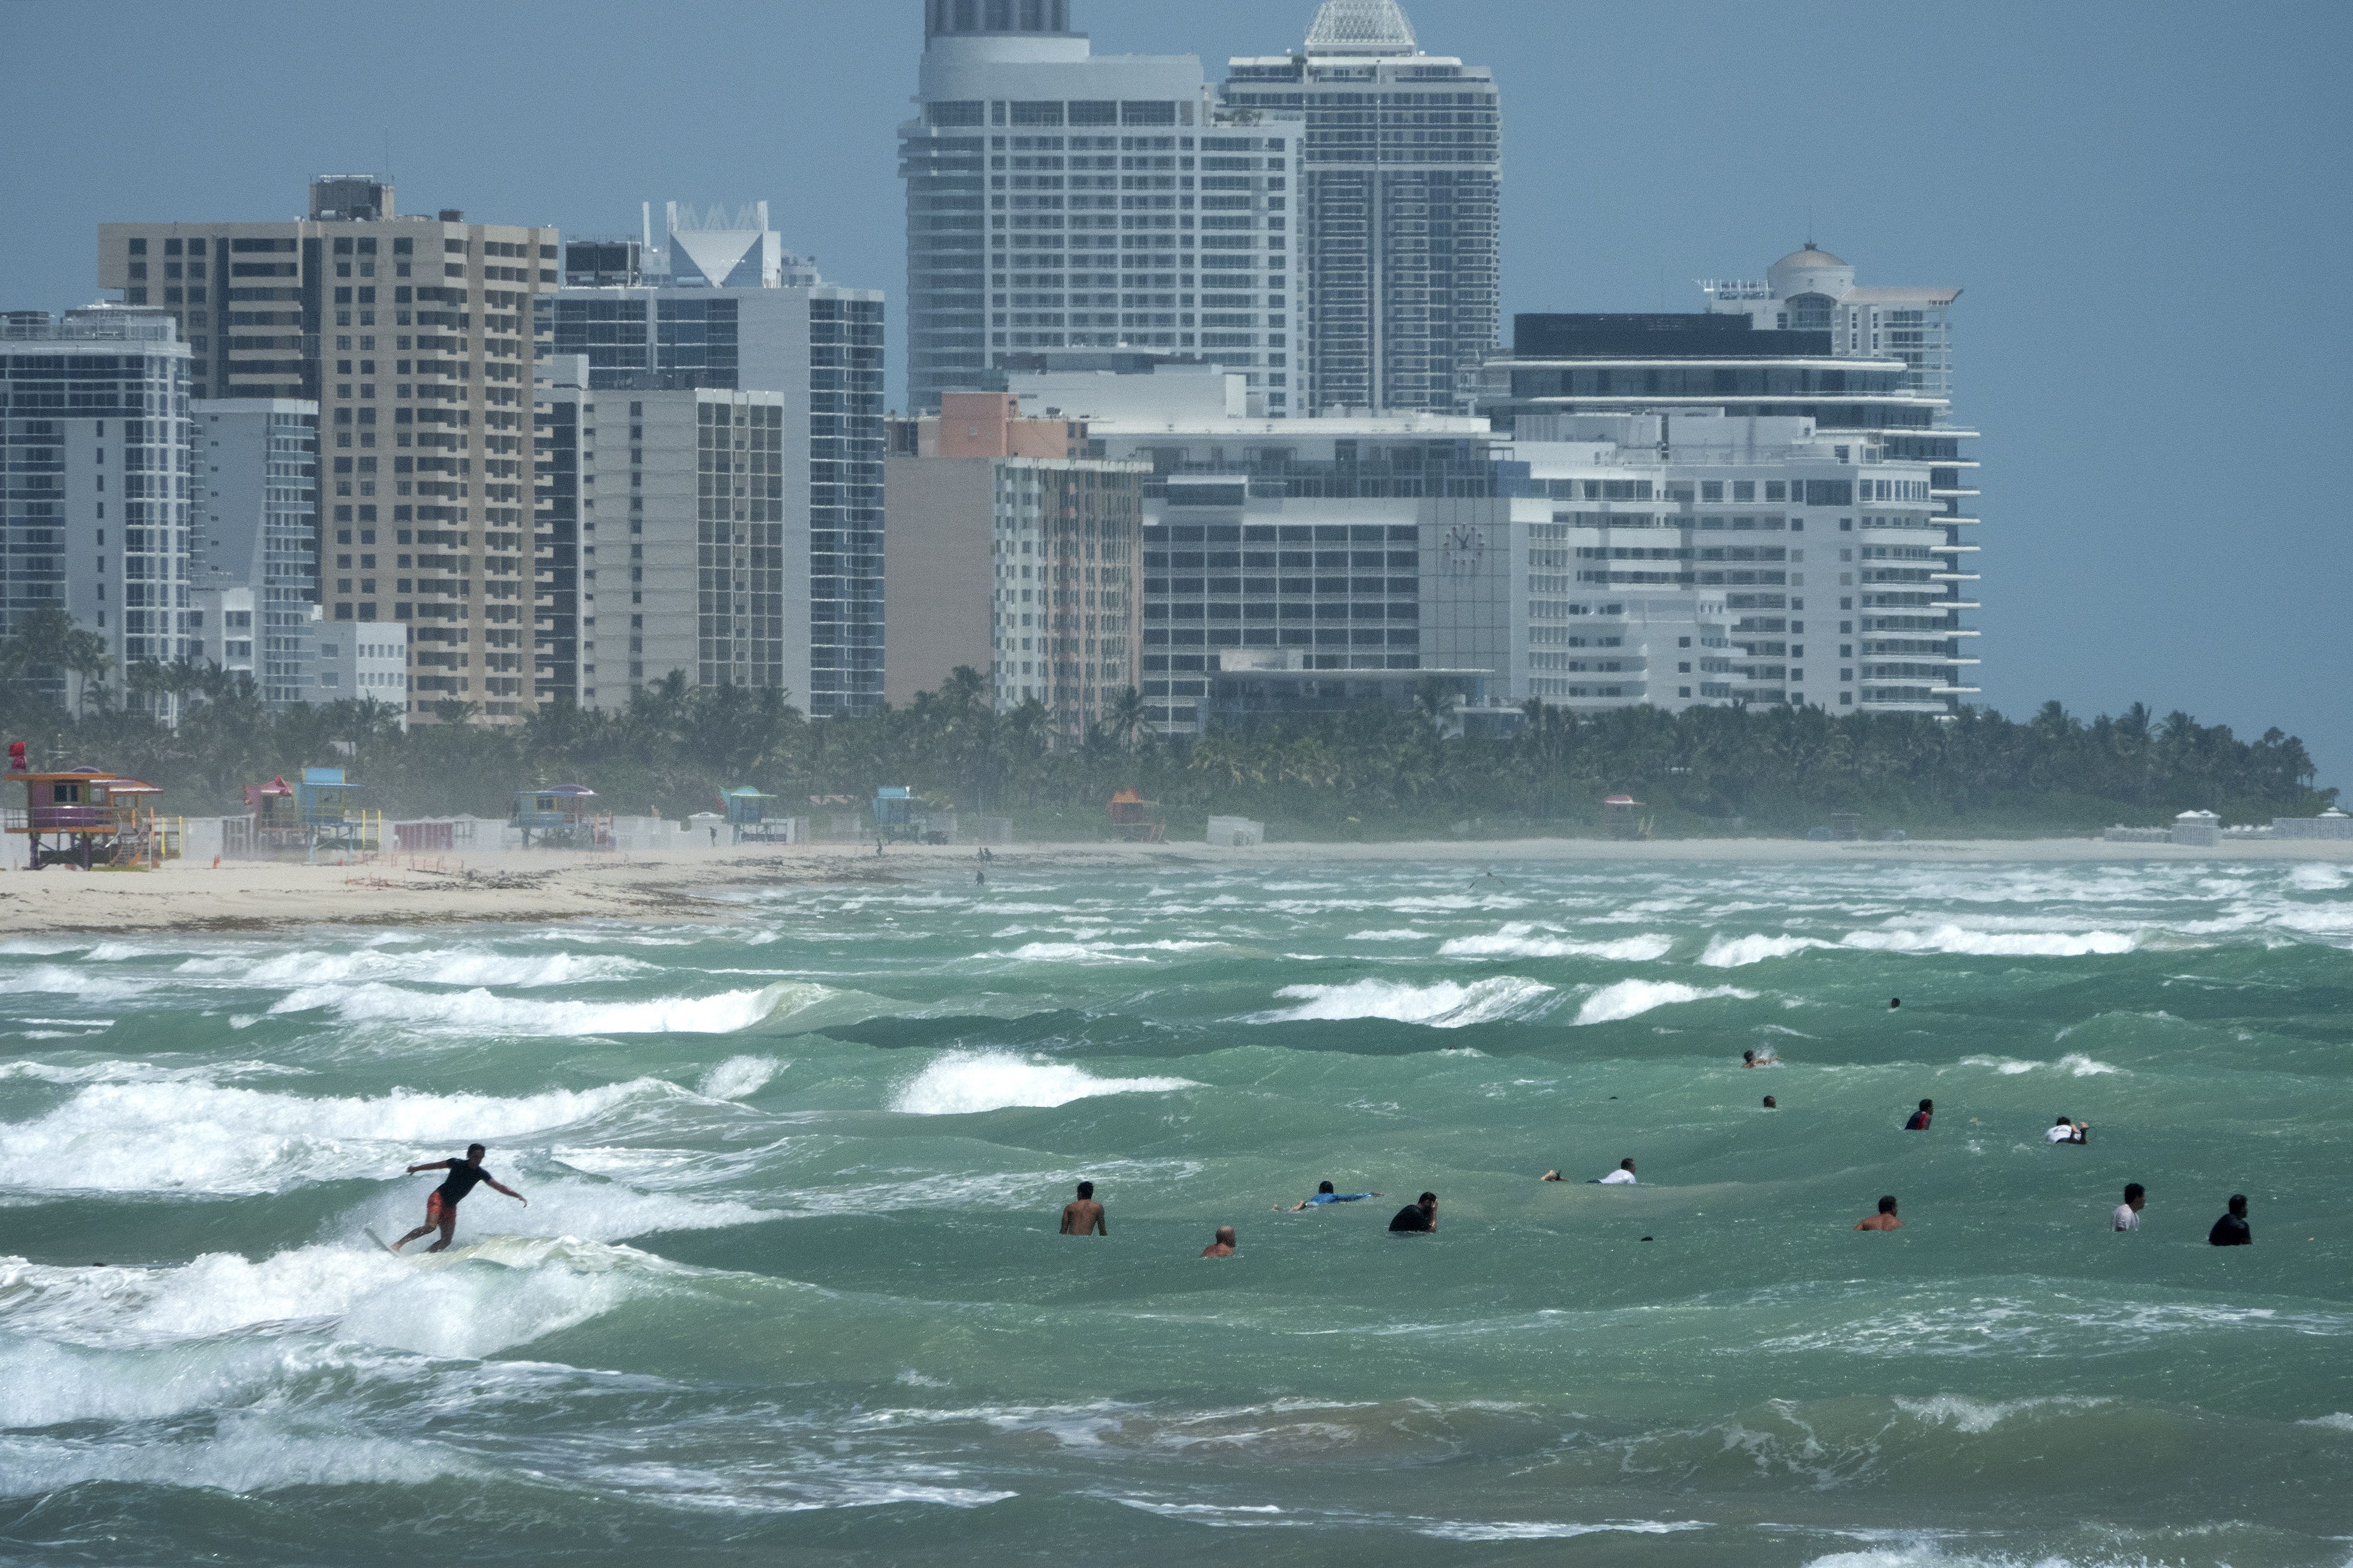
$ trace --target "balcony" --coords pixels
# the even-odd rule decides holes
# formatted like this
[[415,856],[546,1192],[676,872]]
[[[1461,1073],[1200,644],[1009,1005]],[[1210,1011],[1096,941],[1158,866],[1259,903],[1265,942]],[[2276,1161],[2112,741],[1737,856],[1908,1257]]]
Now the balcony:
[[1979,574],[1939,572],[1929,574],[1929,580],[1935,582],[1972,582],[1980,580]]

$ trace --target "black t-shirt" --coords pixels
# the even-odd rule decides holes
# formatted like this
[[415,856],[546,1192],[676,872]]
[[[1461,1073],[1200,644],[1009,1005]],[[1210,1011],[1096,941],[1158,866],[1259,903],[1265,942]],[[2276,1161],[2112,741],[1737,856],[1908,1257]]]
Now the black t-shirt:
[[1417,1204],[1402,1207],[1388,1224],[1391,1232],[1430,1232],[1434,1229],[1433,1215]]
[[462,1200],[476,1184],[488,1178],[488,1173],[482,1166],[454,1158],[449,1164],[445,1181],[438,1192],[444,1203],[453,1205]]
[[2248,1245],[2252,1243],[2251,1226],[2247,1218],[2228,1212],[2215,1223],[2210,1233],[2210,1245],[2220,1246]]
[[1906,1122],[1904,1130],[1912,1131],[1924,1131],[1929,1129],[1932,1113],[1927,1111],[1915,1111]]

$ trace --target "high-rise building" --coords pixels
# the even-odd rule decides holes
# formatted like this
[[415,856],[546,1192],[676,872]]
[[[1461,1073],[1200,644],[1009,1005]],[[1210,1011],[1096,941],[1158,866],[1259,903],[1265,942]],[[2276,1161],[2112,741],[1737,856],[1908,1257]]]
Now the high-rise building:
[[1711,312],[1746,315],[1758,328],[1829,332],[1832,352],[1840,356],[1901,360],[1907,367],[1909,386],[1924,395],[1950,401],[1953,395],[1952,307],[1962,290],[1957,287],[1856,286],[1854,267],[1809,243],[1770,265],[1765,282],[1706,279],[1699,284]]
[[[190,416],[190,353],[168,313],[99,305],[52,321],[46,310],[12,311],[0,318],[0,458],[5,458],[7,484],[0,498],[0,536],[5,536],[5,581],[0,581],[0,636],[16,630],[28,613],[56,608],[100,637],[115,670],[143,661],[165,662],[201,651],[188,598],[196,449]],[[58,668],[40,679],[59,700],[78,700],[90,673]]]
[[1141,491],[1149,464],[1086,458],[1086,426],[1055,416],[1023,416],[1010,394],[947,393],[940,413],[893,426],[889,543],[892,700],[936,688],[961,665],[988,676],[1000,711],[1034,700],[1045,705],[1055,741],[1073,743],[1110,719],[1120,694],[1140,686]]
[[1305,117],[1304,194],[1293,206],[1305,231],[1303,265],[1312,362],[1304,367],[1315,409],[1456,412],[1466,402],[1472,379],[1496,341],[1499,310],[1501,135],[1498,97],[1490,68],[1421,52],[1409,21],[1396,0],[1324,0],[1301,49],[1288,56],[1235,58],[1220,98],[1229,111]]
[[1507,434],[1546,505],[1515,502],[1507,561],[1526,576],[1514,595],[1514,635],[1532,696],[1610,704],[1725,701],[1805,703],[1839,710],[1944,712],[1978,689],[1965,683],[1966,586],[1976,580],[1946,493],[1966,432],[1944,424],[1945,399],[1915,388],[1906,364],[1890,358],[1835,356],[1826,329],[1756,325],[1748,314],[1521,315],[1513,353],[1488,365],[1482,406]]
[[1452,531],[1493,526],[1505,516],[1514,474],[1495,462],[1485,421],[1429,413],[1274,419],[1249,414],[1240,377],[1216,365],[1165,363],[1101,370],[1072,366],[1010,377],[1025,413],[1052,408],[1086,425],[1089,454],[1149,465],[1143,493],[1143,688],[1149,729],[1165,734],[1197,731],[1208,682],[1231,650],[1250,662],[1278,658],[1301,670],[1405,671],[1432,668],[1430,650],[1443,644],[1445,668],[1460,670],[1479,641],[1428,613]]
[[197,458],[193,547],[195,596],[204,602],[206,658],[253,676],[265,705],[275,711],[298,702],[334,700],[317,687],[314,666],[318,578],[318,405],[301,399],[200,399],[192,404]]
[[[719,620],[673,637],[644,619],[644,658],[605,659],[600,680],[571,686],[560,671],[587,665],[586,642],[613,643],[611,578],[605,579],[605,637],[588,637],[585,606],[542,604],[536,657],[558,674],[540,673],[540,699],[627,700],[619,666],[646,664],[653,679],[681,667],[695,680],[785,686],[812,715],[866,713],[881,700],[883,686],[883,295],[825,282],[809,261],[784,250],[761,202],[729,218],[716,210],[702,218],[671,203],[662,247],[627,240],[578,242],[567,248],[567,278],[604,280],[561,287],[538,300],[541,348],[565,384],[577,380],[607,411],[661,393],[699,389],[779,395],[782,405],[761,402],[760,442],[749,445],[756,489],[742,466],[702,474],[696,521],[712,529],[711,546],[751,550],[745,569],[776,584],[735,589],[705,584],[731,606]],[[617,531],[618,490],[581,497],[577,526],[588,527],[587,500],[601,500],[607,540]],[[563,498],[542,495],[542,519],[557,531],[572,526]],[[609,442],[622,427],[659,429],[659,416],[601,423]],[[692,419],[678,426],[688,456],[698,449]],[[633,620],[669,612],[631,606]],[[561,560],[570,542],[545,538]],[[691,410],[692,399],[659,405]],[[631,488],[632,503],[651,495]]]
[[1098,56],[1070,23],[1068,0],[924,0],[925,40],[914,119],[899,127],[901,169],[907,189],[909,399],[918,411],[936,410],[944,390],[1001,390],[1007,355],[1077,348],[1208,352],[1246,378],[1276,417],[1308,406],[1299,273],[1298,170],[1303,127],[1297,116],[1219,106],[1195,56]]
[[490,723],[518,723],[530,708],[521,631],[531,580],[529,410],[533,294],[556,286],[558,237],[553,227],[470,224],[453,208],[431,217],[396,215],[391,184],[365,176],[322,176],[312,182],[308,218],[294,221],[106,224],[99,231],[100,285],[174,317],[195,353],[194,392],[206,398],[306,400],[321,407],[321,596],[326,623],[401,620],[412,624],[412,711],[431,719],[441,703]]

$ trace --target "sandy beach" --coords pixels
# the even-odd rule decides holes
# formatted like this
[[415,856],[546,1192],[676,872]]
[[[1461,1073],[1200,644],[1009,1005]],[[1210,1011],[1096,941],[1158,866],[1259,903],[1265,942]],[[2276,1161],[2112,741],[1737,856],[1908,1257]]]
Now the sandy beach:
[[[167,865],[159,870],[86,873],[57,868],[0,876],[0,935],[68,931],[249,930],[332,923],[384,925],[596,919],[694,919],[723,916],[733,889],[797,884],[968,879],[976,864],[972,847],[894,846],[879,858],[869,845],[816,844],[630,854],[533,851],[379,858],[339,866],[253,861]],[[2180,860],[2353,860],[2353,841],[2250,841],[2207,848],[2069,839],[1824,843],[1792,839],[1702,839],[1642,842],[1548,837],[1545,839],[1272,844],[1240,849],[1197,844],[1041,843],[993,847],[995,877],[1018,876],[1024,868],[1205,864],[1279,868],[1335,861],[1438,860],[1505,868],[1514,862],[1620,860],[1644,862],[2051,862]]]

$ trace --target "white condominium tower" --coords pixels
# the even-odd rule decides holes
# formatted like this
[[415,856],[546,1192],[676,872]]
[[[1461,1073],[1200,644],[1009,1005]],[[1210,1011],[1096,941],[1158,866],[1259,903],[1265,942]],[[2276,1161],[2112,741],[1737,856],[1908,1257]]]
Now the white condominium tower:
[[1097,56],[1071,24],[1068,0],[923,0],[925,35],[915,119],[900,126],[901,172],[907,184],[909,399],[917,411],[936,411],[943,391],[1001,389],[1008,355],[1027,363],[1052,351],[1120,349],[1199,354],[1242,374],[1270,416],[1304,411],[1297,198],[1302,124],[1297,117],[1219,107],[1195,56]]
[[1395,0],[1324,0],[1300,50],[1289,56],[1232,58],[1221,99],[1231,110],[1303,115],[1306,126],[1303,222],[1312,361],[1307,370],[1314,409],[1456,411],[1496,337],[1499,302],[1501,134],[1497,95],[1490,68],[1420,52],[1409,19]]

